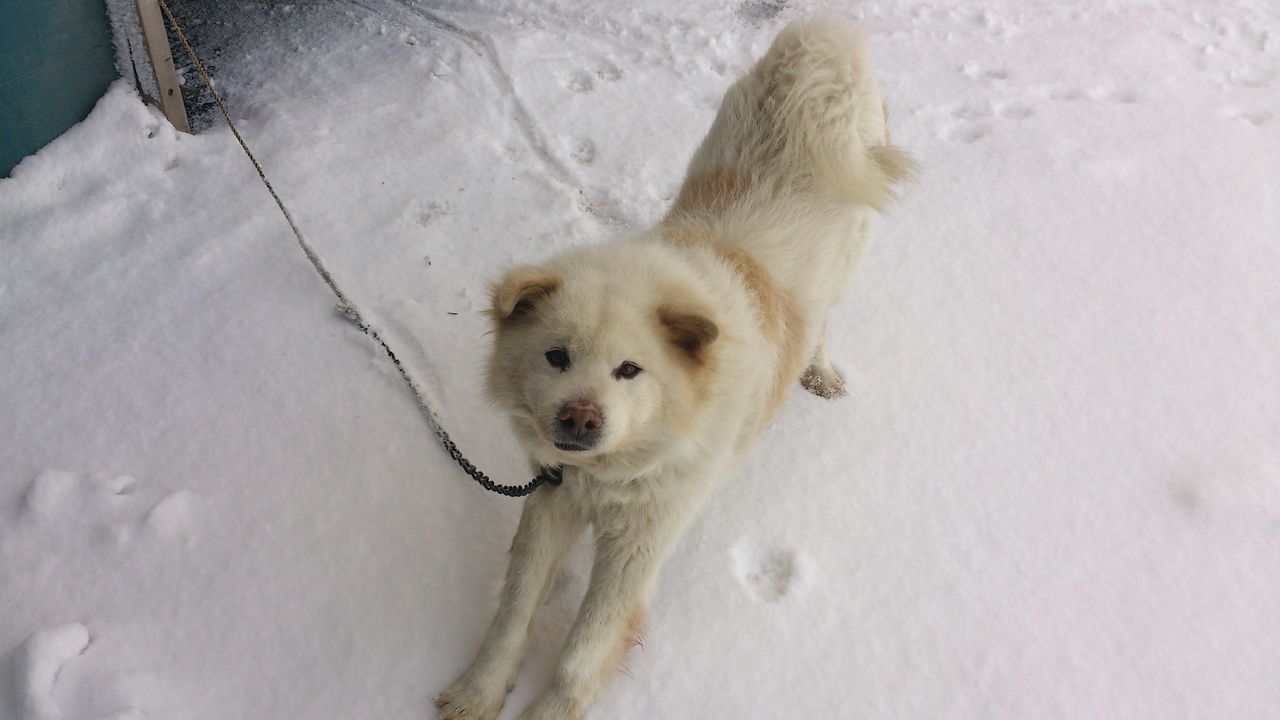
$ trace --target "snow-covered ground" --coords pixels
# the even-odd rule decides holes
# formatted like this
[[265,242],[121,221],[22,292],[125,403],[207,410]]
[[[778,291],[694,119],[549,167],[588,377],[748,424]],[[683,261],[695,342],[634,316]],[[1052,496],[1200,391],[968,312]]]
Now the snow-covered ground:
[[[596,718],[1280,718],[1280,8],[1273,0],[1033,3],[1017,0],[847,3],[869,28],[897,142],[918,154],[924,173],[887,220],[831,330],[831,349],[851,377],[851,397],[831,404],[797,391],[740,476],[719,493],[664,571],[645,640],[591,715]],[[433,442],[397,376],[372,345],[340,317],[225,127],[180,137],[120,82],[87,118],[0,183],[0,719],[324,720],[430,718],[429,701],[470,659],[491,614],[519,504],[476,489]],[[352,0],[305,5],[221,3],[199,30],[243,130],[328,266],[426,384],[459,444],[502,481],[523,482],[526,469],[501,417],[481,399],[485,284],[503,268],[657,219],[726,87],[808,1],[579,3]],[[544,682],[585,583],[585,556],[558,583],[503,716],[513,719]]]

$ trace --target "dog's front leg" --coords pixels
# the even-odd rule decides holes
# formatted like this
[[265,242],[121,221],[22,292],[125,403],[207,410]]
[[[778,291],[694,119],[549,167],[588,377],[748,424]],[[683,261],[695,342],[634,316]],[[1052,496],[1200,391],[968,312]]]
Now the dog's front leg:
[[464,674],[435,699],[441,710],[440,719],[492,720],[501,709],[524,654],[530,626],[535,612],[545,598],[560,560],[585,526],[585,521],[572,505],[563,489],[543,487],[527,498],[513,544],[499,609],[475,659]]
[[650,509],[628,512],[627,525],[597,529],[596,554],[588,589],[579,612],[561,653],[552,682],[540,697],[521,715],[521,720],[575,720],[581,716],[630,647],[637,643],[660,567],[685,524],[685,518],[666,516]]

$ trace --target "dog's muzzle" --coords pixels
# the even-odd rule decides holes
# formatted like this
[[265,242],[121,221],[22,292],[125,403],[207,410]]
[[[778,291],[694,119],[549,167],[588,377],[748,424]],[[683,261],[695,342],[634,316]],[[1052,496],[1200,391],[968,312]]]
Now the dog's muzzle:
[[595,404],[586,400],[575,400],[567,403],[560,409],[553,427],[553,445],[563,451],[575,452],[591,450],[599,441],[604,425],[604,417]]

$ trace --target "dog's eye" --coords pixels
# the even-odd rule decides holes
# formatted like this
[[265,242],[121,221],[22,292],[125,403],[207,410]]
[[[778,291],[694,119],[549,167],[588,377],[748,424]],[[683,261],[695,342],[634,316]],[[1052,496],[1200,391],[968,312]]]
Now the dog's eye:
[[563,348],[553,348],[545,353],[545,358],[550,365],[563,371],[567,369],[570,363],[567,353]]
[[614,372],[615,378],[622,379],[631,379],[635,377],[640,373],[642,369],[634,363],[628,361],[621,364]]

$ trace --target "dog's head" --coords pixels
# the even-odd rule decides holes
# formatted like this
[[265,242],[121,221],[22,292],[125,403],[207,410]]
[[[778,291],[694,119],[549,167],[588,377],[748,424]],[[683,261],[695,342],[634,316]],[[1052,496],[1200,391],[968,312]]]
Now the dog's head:
[[714,372],[716,341],[720,330],[695,280],[667,266],[654,248],[614,245],[573,252],[541,266],[516,267],[492,287],[490,313],[496,334],[487,377],[489,395],[512,415],[517,433],[534,458],[544,464],[590,465],[625,458],[629,464],[644,463],[689,436],[708,400],[709,374]]

